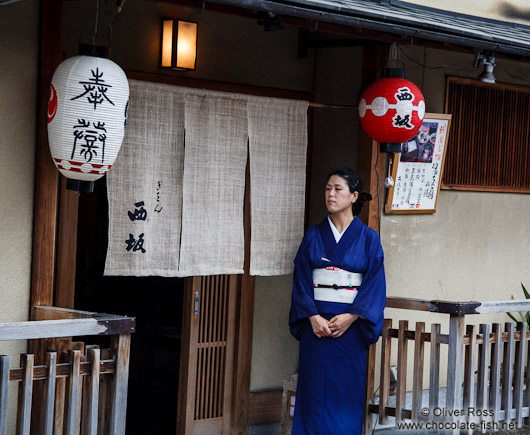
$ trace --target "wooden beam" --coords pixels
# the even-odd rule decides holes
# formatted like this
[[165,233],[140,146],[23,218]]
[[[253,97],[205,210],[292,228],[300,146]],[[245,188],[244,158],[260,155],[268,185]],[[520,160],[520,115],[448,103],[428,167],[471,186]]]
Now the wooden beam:
[[250,260],[250,237],[251,233],[250,222],[251,211],[250,206],[250,181],[249,162],[247,156],[246,182],[245,185],[244,218],[245,254],[244,269],[244,273],[241,277],[240,296],[238,307],[238,329],[236,333],[237,346],[234,376],[234,394],[233,398],[234,412],[232,417],[233,427],[232,434],[239,435],[246,434],[248,429],[250,400],[250,384],[252,345],[254,301],[255,277],[249,274]]
[[396,297],[387,297],[386,304],[386,308],[406,309],[418,311],[434,311],[434,307],[432,301],[414,298]]
[[127,78],[129,79],[153,82],[186,87],[224,92],[240,93],[250,95],[310,101],[313,93],[293,90],[242,84],[195,78],[176,75],[166,75],[133,71],[126,71]]
[[40,33],[41,46],[40,47],[39,86],[36,152],[36,165],[34,211],[34,225],[31,288],[30,308],[39,305],[53,305],[54,280],[55,276],[56,230],[58,190],[58,171],[53,163],[49,149],[47,137],[47,117],[49,89],[53,73],[61,61],[62,57],[61,44],[62,12],[63,0],[47,0],[41,2]]
[[13,322],[0,324],[0,341],[15,340],[21,340],[72,336],[95,335],[104,334],[108,328],[104,325],[94,319],[65,319],[61,320],[32,321],[24,322]]
[[38,306],[33,308],[33,314],[32,318],[37,321],[42,320],[49,320],[72,319],[89,318],[93,318],[99,313],[85,311],[81,311],[64,308],[54,307]]
[[[367,225],[375,230],[379,233],[380,214],[383,204],[385,155],[379,153],[379,147],[378,143],[374,141],[360,128],[359,130],[357,170],[365,182],[364,190],[372,195],[373,200],[367,203],[360,214],[361,220]],[[383,55],[383,51],[381,47],[365,47],[363,51],[362,80],[362,89],[379,77],[378,65],[380,65]]]
[[[32,261],[30,296],[30,316],[32,308],[38,305],[53,305],[55,277],[58,186],[58,172],[52,160],[48,145],[47,126],[49,90],[53,73],[62,60],[62,20],[63,0],[40,0],[40,46],[37,115],[37,127],[35,163],[34,214]],[[44,390],[41,385],[36,385],[34,393],[35,398],[31,418],[34,427],[39,427],[42,420]],[[35,363],[39,364],[44,361],[44,355],[47,345],[47,340],[30,340],[28,348],[31,353],[35,355]]]
[[58,307],[70,308],[74,308],[76,268],[77,236],[78,208],[79,192],[66,189],[66,178],[61,176],[59,215],[58,228],[56,282],[54,305]]
[[275,389],[273,390],[269,390],[253,392],[250,392],[249,401],[250,405],[249,416],[249,425],[265,424],[266,423],[277,422],[281,420],[283,389]]

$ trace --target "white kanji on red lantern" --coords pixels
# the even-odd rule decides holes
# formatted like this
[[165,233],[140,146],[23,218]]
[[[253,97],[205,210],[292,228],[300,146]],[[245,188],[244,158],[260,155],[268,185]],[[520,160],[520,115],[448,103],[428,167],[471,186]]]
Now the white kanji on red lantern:
[[371,138],[381,143],[402,143],[412,138],[420,128],[425,114],[425,100],[420,90],[411,82],[402,78],[386,78],[377,81],[368,86],[361,95],[358,110],[362,127]]
[[101,177],[110,169],[116,158],[122,143],[127,117],[129,94],[129,88],[126,75],[118,65],[108,59],[89,56],[76,56],[66,60],[59,65],[52,78],[48,110],[48,136],[51,154],[55,164],[61,173],[69,178],[86,181],[93,181]]

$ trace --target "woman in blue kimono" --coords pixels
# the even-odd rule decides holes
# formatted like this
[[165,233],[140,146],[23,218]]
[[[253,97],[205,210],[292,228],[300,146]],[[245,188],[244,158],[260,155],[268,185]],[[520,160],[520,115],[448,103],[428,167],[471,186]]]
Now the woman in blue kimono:
[[357,172],[345,167],[339,167],[332,171],[328,178],[325,195],[327,209],[330,214],[319,224],[306,232],[295,259],[292,301],[289,321],[292,334],[300,341],[298,381],[292,435],[354,435],[362,433],[366,372],[367,351],[369,346],[377,341],[382,329],[386,292],[382,250],[379,238],[376,232],[362,223],[357,216],[366,200],[372,199],[368,193],[361,193],[362,181]]

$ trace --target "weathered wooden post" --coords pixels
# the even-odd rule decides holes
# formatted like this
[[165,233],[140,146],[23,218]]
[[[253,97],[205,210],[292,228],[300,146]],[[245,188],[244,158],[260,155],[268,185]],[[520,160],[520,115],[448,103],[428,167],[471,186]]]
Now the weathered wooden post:
[[119,334],[111,337],[111,351],[116,362],[116,368],[111,383],[110,423],[109,433],[112,435],[121,435],[125,433],[126,414],[127,406],[128,373],[129,369],[129,358],[131,334]]
[[[463,341],[465,330],[465,315],[451,314],[450,319],[448,358],[447,378],[446,399],[446,411],[460,409],[462,409],[462,393],[463,371],[463,365],[464,345]],[[459,434],[460,430],[453,430],[452,434]],[[456,419],[452,417],[453,422]]]

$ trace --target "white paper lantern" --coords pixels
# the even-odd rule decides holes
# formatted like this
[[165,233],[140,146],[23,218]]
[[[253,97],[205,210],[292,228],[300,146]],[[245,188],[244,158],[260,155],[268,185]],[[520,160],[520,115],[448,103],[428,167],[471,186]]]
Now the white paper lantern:
[[81,183],[69,183],[69,187],[77,190],[92,191],[92,182],[102,177],[114,163],[122,144],[127,116],[129,97],[129,88],[127,78],[124,72],[116,63],[104,58],[89,56],[75,56],[64,61],[59,65],[52,78],[48,110],[48,137],[52,158],[59,171],[67,178],[81,181]]

